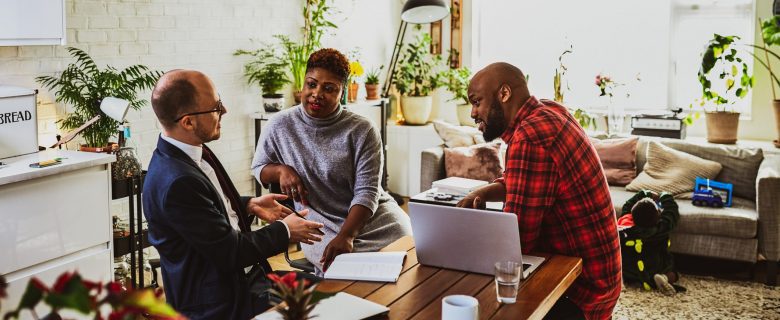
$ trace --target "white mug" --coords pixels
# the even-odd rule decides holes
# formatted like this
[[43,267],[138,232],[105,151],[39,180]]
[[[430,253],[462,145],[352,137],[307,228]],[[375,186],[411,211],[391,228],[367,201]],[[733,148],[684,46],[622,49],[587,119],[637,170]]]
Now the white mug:
[[478,301],[476,298],[466,295],[451,295],[443,298],[442,301],[442,320],[476,320],[479,318],[478,314]]

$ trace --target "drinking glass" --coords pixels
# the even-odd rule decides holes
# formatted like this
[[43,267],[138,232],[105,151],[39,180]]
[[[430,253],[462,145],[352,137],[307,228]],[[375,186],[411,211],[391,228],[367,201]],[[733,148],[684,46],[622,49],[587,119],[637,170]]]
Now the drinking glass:
[[608,111],[609,120],[609,135],[616,135],[620,134],[623,130],[624,123],[625,119],[625,111],[622,104],[618,103],[610,104]]
[[512,261],[504,261],[495,263],[495,279],[498,302],[502,303],[511,304],[515,303],[518,289],[523,272],[521,263]]

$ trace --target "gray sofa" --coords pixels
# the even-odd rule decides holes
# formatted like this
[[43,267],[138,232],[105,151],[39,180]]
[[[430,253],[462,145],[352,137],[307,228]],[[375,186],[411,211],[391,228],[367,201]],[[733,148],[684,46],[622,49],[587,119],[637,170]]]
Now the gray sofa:
[[[744,149],[736,146],[714,145],[697,145],[678,140],[647,137],[640,137],[637,148],[637,173],[641,172],[646,160],[646,147],[649,140],[658,141],[669,147],[703,158],[721,163],[724,168],[715,180],[734,183],[733,207],[719,209],[693,206],[690,200],[678,199],[681,217],[679,225],[672,235],[671,250],[677,253],[719,258],[755,263],[760,255],[767,259],[767,284],[774,284],[780,255],[780,154],[765,154],[759,149]],[[421,182],[421,190],[429,190],[433,181],[446,177],[444,166],[444,150],[442,146],[427,149],[422,152]],[[610,186],[613,203],[617,212],[621,211],[622,204],[635,193],[626,191],[624,187]]]

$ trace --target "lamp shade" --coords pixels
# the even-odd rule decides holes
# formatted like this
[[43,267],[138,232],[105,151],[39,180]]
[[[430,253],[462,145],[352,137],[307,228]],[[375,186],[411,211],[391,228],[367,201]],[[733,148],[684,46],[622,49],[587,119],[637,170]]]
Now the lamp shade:
[[101,111],[111,118],[119,122],[123,122],[128,111],[130,106],[130,102],[126,100],[113,97],[105,97],[101,102],[100,107]]
[[435,22],[441,20],[451,13],[449,7],[445,0],[408,0],[404,5],[402,10],[401,19],[406,22],[418,24]]

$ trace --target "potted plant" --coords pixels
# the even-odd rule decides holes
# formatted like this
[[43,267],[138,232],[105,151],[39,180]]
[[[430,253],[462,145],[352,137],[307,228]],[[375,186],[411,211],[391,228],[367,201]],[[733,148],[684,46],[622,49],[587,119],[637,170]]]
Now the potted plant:
[[429,50],[431,39],[428,34],[423,34],[418,36],[415,42],[408,44],[399,59],[394,78],[394,84],[401,95],[401,107],[406,124],[421,125],[427,122],[432,109],[432,98],[430,95],[431,91],[436,88],[438,75],[434,72],[435,67],[440,63],[441,57],[437,55],[430,55]]
[[[553,78],[554,94],[554,100],[560,104],[564,104],[564,97],[563,84],[566,82],[566,89],[569,90],[568,83],[564,79],[564,77],[568,69],[562,62],[564,56],[573,52],[573,46],[570,46],[570,48],[563,51],[561,55],[558,56],[559,63],[559,67],[555,69],[554,80]],[[580,108],[567,108],[567,109],[579,123],[582,128],[587,130],[588,128],[596,129],[596,118],[585,110]]]
[[379,87],[379,77],[380,73],[384,66],[383,65],[378,68],[374,68],[370,70],[366,73],[365,82],[365,87],[367,95],[366,100],[375,100],[379,99],[379,95],[378,91]]
[[292,40],[286,35],[274,35],[280,41],[284,49],[286,62],[292,77],[293,93],[296,104],[300,102],[300,95],[303,87],[307,63],[309,55],[321,47],[321,38],[328,29],[337,28],[335,24],[327,20],[327,15],[332,8],[326,3],[330,0],[306,0],[303,10],[304,25],[302,29],[302,40],[300,43]]
[[[159,71],[154,71],[143,65],[134,65],[120,71],[113,67],[109,66],[101,70],[90,56],[79,48],[68,47],[68,52],[77,60],[73,63],[69,64],[59,76],[38,76],[36,81],[50,90],[54,91],[56,101],[68,104],[73,107],[73,111],[63,119],[59,121],[61,129],[69,131],[82,126],[85,122],[102,113],[100,109],[100,104],[104,97],[115,97],[129,101],[131,107],[136,111],[148,102],[137,97],[139,91],[153,88],[159,78],[163,73]],[[86,151],[111,150],[108,146],[109,139],[117,134],[120,123],[108,116],[103,116],[96,122],[84,129],[81,134],[87,144],[79,149]]]
[[[748,65],[738,54],[737,50],[730,46],[740,37],[734,36],[722,36],[714,33],[714,38],[710,40],[702,56],[701,66],[698,73],[698,78],[702,88],[701,104],[705,109],[707,128],[707,141],[714,143],[734,144],[737,140],[737,135],[739,120],[739,112],[732,106],[737,100],[746,97],[750,89],[754,84],[754,79],[749,73]],[[713,89],[712,74],[717,74],[718,86]]]
[[244,74],[247,79],[247,83],[251,85],[256,84],[261,88],[264,110],[267,112],[276,112],[281,110],[284,106],[284,96],[280,92],[284,85],[290,82],[285,70],[287,63],[280,58],[272,45],[267,44],[262,48],[254,51],[238,50],[234,53],[235,56],[244,55],[248,55],[253,58],[244,65]]
[[359,61],[355,60],[350,62],[349,65],[348,88],[348,102],[355,102],[357,99],[357,97],[359,86],[356,79],[364,74],[364,70],[362,66]]
[[471,75],[471,71],[465,67],[455,69],[448,69],[442,73],[443,83],[447,90],[451,92],[454,96],[450,101],[455,101],[458,120],[460,125],[476,127],[476,124],[471,117],[471,105],[468,99],[468,88]]
[[772,103],[774,110],[778,139],[774,141],[775,146],[780,148],[780,101],[777,96],[775,88],[775,85],[780,86],[780,80],[773,71],[771,65],[770,54],[777,59],[780,59],[780,56],[766,47],[769,46],[780,45],[780,16],[776,15],[769,19],[760,21],[762,33],[762,42],[761,46],[755,45],[750,45],[754,48],[761,50],[764,54],[765,62],[760,59],[755,53],[751,53],[760,64],[767,69],[771,77],[770,84],[772,92],[773,101]]

